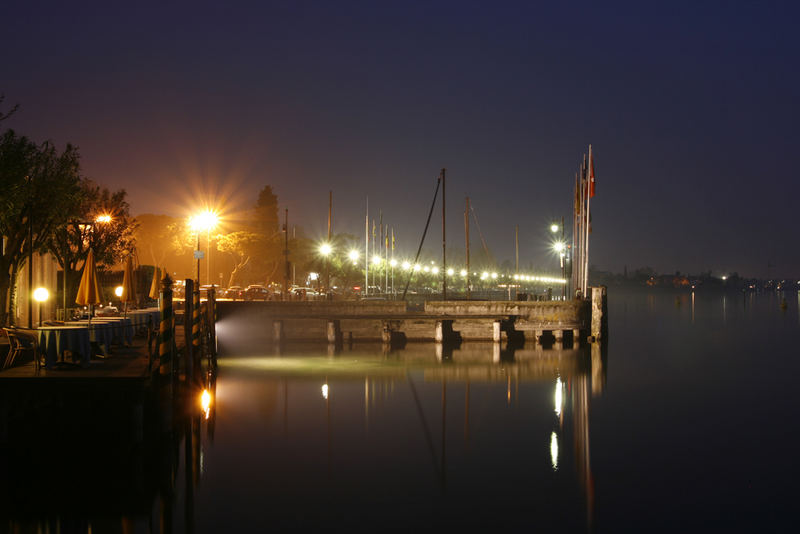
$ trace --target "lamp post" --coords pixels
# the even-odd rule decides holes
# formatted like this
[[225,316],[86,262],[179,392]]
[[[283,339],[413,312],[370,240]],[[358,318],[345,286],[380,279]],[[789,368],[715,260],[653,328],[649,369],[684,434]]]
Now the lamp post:
[[329,285],[330,283],[329,274],[329,257],[333,250],[332,246],[329,242],[325,242],[320,246],[319,250],[320,254],[324,257],[325,265],[325,279],[326,301],[329,297],[330,291]]
[[38,287],[33,292],[33,298],[38,302],[39,312],[39,327],[43,326],[42,325],[42,309],[44,302],[48,301],[49,295],[49,291],[43,287]]
[[[560,229],[560,239],[554,246],[555,251],[559,254],[562,279],[565,279],[565,263],[566,247],[564,243],[564,219],[562,215],[560,224],[556,222],[551,224],[550,229],[553,234],[557,234]],[[562,284],[562,298],[566,300],[566,284]]]
[[189,219],[189,226],[197,235],[196,248],[194,255],[197,261],[197,283],[199,289],[200,281],[200,261],[203,255],[200,246],[200,231],[205,230],[207,234],[207,244],[209,256],[207,262],[207,278],[209,282],[211,281],[210,262],[210,254],[211,250],[210,243],[210,231],[215,228],[219,220],[218,215],[215,211],[207,210],[206,211],[196,214]]

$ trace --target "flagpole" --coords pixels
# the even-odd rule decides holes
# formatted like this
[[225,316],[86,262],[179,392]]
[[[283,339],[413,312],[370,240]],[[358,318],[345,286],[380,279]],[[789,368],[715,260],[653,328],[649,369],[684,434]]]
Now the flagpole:
[[586,293],[588,290],[588,280],[589,258],[589,235],[590,213],[590,205],[591,175],[592,151],[591,143],[589,146],[589,154],[587,170],[587,174],[588,178],[587,182],[586,203],[586,222],[585,261],[584,284],[584,296],[587,297]]
[[385,268],[384,285],[385,293],[389,294],[389,236],[388,225],[387,223],[384,233],[384,246],[385,250],[384,254],[385,258],[384,267]]
[[394,253],[395,243],[394,230],[392,226],[391,235],[391,258],[390,262],[391,268],[391,284],[393,300],[395,296],[394,281]]
[[367,195],[366,202],[365,227],[365,280],[364,295],[367,296],[369,295],[369,216],[368,199]]
[[575,178],[575,182],[573,194],[573,206],[572,229],[572,243],[570,255],[570,272],[571,276],[570,283],[570,289],[571,297],[574,298],[576,283],[576,272],[575,267],[576,245],[575,240],[577,228],[576,220],[578,216],[577,212],[578,188],[578,176],[576,172]]

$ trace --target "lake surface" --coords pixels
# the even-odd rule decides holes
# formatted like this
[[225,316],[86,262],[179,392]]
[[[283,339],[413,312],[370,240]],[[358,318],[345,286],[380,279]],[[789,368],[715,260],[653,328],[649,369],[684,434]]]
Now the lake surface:
[[800,474],[796,453],[799,437],[797,384],[800,368],[796,344],[800,330],[797,293],[704,295],[611,291],[609,295],[609,343],[562,349],[527,346],[515,350],[486,343],[463,343],[459,349],[442,351],[432,344],[408,344],[404,349],[384,351],[380,345],[358,344],[335,352],[323,346],[292,345],[221,357],[207,414],[199,410],[175,428],[164,459],[151,475],[159,481],[141,510],[111,513],[90,509],[83,518],[71,518],[73,531],[150,532],[255,532],[286,528],[370,530],[465,529],[559,532],[677,531],[795,531],[794,484]]

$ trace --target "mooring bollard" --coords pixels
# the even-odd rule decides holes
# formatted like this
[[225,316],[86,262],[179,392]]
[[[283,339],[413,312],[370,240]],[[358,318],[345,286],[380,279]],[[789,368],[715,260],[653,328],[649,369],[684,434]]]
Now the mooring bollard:
[[161,319],[159,330],[159,356],[160,364],[163,368],[165,361],[169,360],[169,371],[171,376],[174,376],[175,366],[173,350],[174,344],[174,317],[172,304],[172,280],[166,272],[161,282],[161,307],[160,311]]

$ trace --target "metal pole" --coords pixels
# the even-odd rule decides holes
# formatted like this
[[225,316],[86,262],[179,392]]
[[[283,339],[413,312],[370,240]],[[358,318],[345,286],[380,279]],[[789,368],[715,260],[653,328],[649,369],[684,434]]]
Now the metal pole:
[[207,260],[207,282],[210,286],[213,283],[211,277],[210,260],[211,256],[210,235],[210,226],[207,230],[207,247],[208,251]]
[[365,225],[365,280],[364,295],[368,297],[369,291],[369,217],[368,200],[367,196],[366,202]]
[[[567,250],[564,241],[564,217],[562,214],[561,221],[561,242],[562,246],[561,257],[562,279],[565,279],[565,262]],[[562,286],[562,299],[565,300],[566,296],[566,282]]]
[[285,242],[284,254],[285,258],[284,283],[284,289],[283,300],[288,300],[289,294],[289,268],[288,229],[288,207],[285,210],[285,220],[284,224]]
[[466,297],[469,301],[471,297],[470,280],[470,251],[469,222],[469,197],[466,197],[466,205],[464,214],[465,232],[466,256]]
[[[330,257],[329,253],[325,258],[325,281],[326,299],[329,300],[331,299],[330,288],[330,271],[329,267]],[[329,191],[329,203],[328,220],[327,239],[327,243],[330,247],[332,235],[332,191]]]
[[591,168],[592,148],[589,144],[589,157],[587,167],[586,201],[586,229],[585,252],[584,290],[584,299],[588,290],[589,250],[590,210]]
[[[196,263],[197,263],[196,268],[196,274],[198,290],[199,290],[200,282],[200,258],[199,254],[197,254]],[[197,233],[197,246],[196,248],[199,253],[200,250],[200,232],[198,228]]]
[[[515,224],[515,275],[519,275],[519,241],[518,237],[519,231],[519,226]],[[517,292],[516,288],[517,284],[513,284],[515,285],[515,299],[517,298],[516,296]],[[510,288],[509,290],[509,300],[510,298]],[[510,287],[510,282],[509,285]]]
[[29,207],[28,216],[29,235],[28,240],[29,249],[28,266],[28,329],[32,328],[33,322],[32,320],[33,316],[33,301],[32,297],[33,287],[33,235],[32,212],[32,201]]
[[446,205],[445,182],[445,175],[446,169],[442,168],[441,172],[442,192],[442,248],[443,252],[442,261],[442,299],[447,301],[447,291],[446,268]]

